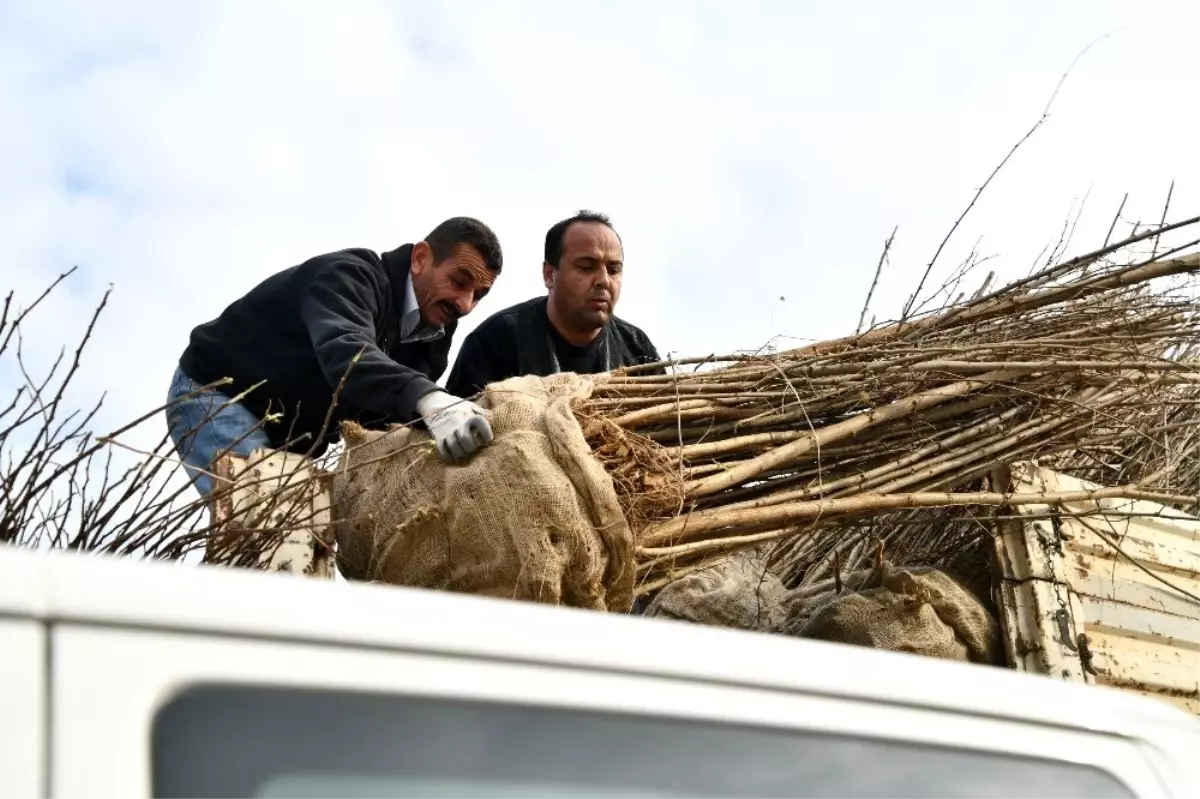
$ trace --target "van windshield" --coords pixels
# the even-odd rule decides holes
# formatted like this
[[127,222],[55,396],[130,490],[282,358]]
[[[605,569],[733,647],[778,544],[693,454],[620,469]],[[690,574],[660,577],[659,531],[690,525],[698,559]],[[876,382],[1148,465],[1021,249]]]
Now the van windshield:
[[1092,767],[1047,759],[1021,758],[995,752],[933,747],[915,743],[639,715],[423,697],[249,687],[204,687],[179,696],[163,708],[155,721],[152,743],[154,796],[263,797],[535,796],[700,796],[823,797],[846,796],[964,797],[1125,797],[1134,795],[1112,775]]

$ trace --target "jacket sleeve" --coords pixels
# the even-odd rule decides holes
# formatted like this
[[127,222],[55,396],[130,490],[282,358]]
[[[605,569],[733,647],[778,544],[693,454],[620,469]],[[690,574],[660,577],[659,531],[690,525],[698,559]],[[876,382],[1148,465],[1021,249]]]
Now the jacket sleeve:
[[332,391],[345,379],[339,396],[364,409],[406,423],[417,418],[415,406],[420,398],[438,389],[437,385],[421,372],[397,363],[376,345],[376,319],[380,317],[383,303],[391,301],[390,292],[377,271],[361,260],[346,255],[333,261],[317,272],[302,295],[300,314],[311,340],[318,363]]
[[512,362],[512,342],[507,339],[505,325],[486,322],[465,338],[446,383],[448,393],[463,399],[469,399],[482,391],[488,384],[514,376],[515,366]]

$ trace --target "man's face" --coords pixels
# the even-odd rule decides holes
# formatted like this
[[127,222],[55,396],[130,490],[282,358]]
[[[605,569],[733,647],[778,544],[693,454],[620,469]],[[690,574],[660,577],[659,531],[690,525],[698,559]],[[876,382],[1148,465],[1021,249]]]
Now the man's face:
[[576,222],[568,228],[564,237],[562,256],[556,270],[550,263],[543,266],[544,281],[549,293],[549,300],[555,307],[559,317],[578,330],[595,330],[606,324],[611,318],[620,295],[623,270],[623,250],[620,240],[614,231],[605,224],[591,222]]
[[411,265],[414,291],[422,319],[428,325],[443,327],[452,321],[468,314],[488,292],[497,276],[487,269],[484,260],[474,248],[467,245],[459,245],[450,256],[439,263],[433,263],[433,252],[423,240],[414,246]]

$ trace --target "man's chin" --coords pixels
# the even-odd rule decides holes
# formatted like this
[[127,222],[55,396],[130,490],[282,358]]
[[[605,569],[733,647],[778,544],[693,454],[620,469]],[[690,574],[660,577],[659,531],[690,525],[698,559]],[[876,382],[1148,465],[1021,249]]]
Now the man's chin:
[[590,327],[599,328],[608,324],[611,319],[611,313],[608,311],[592,311],[585,317]]

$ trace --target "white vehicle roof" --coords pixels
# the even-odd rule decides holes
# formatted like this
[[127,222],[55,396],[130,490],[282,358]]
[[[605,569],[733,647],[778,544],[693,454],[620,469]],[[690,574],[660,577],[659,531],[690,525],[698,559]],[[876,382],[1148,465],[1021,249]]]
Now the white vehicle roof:
[[342,583],[272,573],[0,546],[0,616],[252,637],[256,638],[464,655],[478,658],[563,665],[849,697],[1120,734],[1159,729],[1165,724],[1196,725],[1191,715],[1163,703],[1107,688],[1067,683],[1011,670],[795,638],[506,600],[382,585]]

